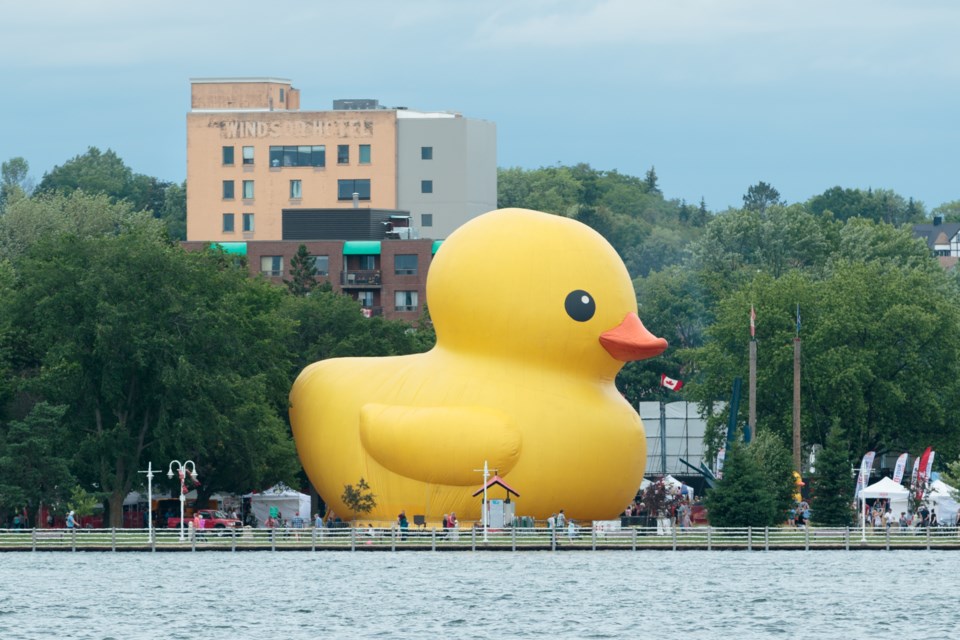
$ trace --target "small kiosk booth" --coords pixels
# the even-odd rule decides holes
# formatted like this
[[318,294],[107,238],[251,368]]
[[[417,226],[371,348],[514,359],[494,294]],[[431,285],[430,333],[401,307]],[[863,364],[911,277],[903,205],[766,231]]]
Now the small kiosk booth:
[[[501,529],[512,524],[515,518],[515,504],[511,500],[510,496],[519,497],[519,494],[498,475],[494,475],[479,489],[474,493],[473,497],[483,494],[487,497],[485,506],[487,526],[492,529]],[[505,490],[505,499],[491,499],[486,494],[493,486],[499,486]]]

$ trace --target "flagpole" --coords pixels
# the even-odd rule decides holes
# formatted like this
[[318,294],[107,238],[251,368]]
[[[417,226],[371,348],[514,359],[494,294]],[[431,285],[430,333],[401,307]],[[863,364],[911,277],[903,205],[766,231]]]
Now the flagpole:
[[749,367],[749,394],[748,417],[748,423],[751,439],[756,438],[756,368],[757,348],[755,334],[755,325],[756,315],[754,306],[751,304],[750,317]]
[[793,458],[794,468],[797,472],[802,474],[801,464],[800,437],[800,376],[801,344],[800,331],[801,323],[800,318],[799,303],[797,306],[796,335],[794,343],[794,382],[793,405]]
[[666,469],[667,465],[666,446],[666,422],[665,409],[664,392],[661,386],[659,407],[660,413],[659,419],[660,435],[661,461],[661,474],[664,478],[667,473]]

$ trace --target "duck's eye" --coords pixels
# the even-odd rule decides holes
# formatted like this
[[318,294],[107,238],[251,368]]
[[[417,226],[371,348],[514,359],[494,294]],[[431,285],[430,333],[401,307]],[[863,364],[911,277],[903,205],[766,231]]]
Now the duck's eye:
[[591,295],[585,291],[581,290],[575,290],[568,294],[565,301],[565,309],[568,315],[573,319],[579,322],[584,322],[591,319],[595,313],[596,309],[595,301]]

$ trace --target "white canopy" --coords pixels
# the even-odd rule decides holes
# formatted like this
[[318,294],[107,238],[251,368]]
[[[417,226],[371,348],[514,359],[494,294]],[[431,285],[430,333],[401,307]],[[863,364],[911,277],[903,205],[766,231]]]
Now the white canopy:
[[690,500],[693,500],[694,496],[694,489],[678,480],[671,475],[666,475],[663,480],[666,486],[669,488],[675,489],[683,495],[687,495]]
[[868,486],[862,490],[860,495],[866,499],[880,499],[887,500],[891,511],[895,517],[899,517],[899,514],[908,511],[908,504],[909,490],[905,488],[888,477],[885,477],[875,483]]
[[956,522],[957,512],[960,508],[960,504],[952,497],[956,494],[956,489],[938,479],[931,483],[929,492],[927,497],[932,502],[936,512],[939,523],[940,522],[952,525]]
[[[688,485],[682,483],[671,475],[667,475],[662,478],[662,480],[669,493],[670,492],[680,493],[684,495],[688,495],[690,500],[693,500],[694,496],[694,489]],[[644,478],[640,487],[641,491],[645,490],[648,486],[654,482]]]
[[250,499],[252,511],[258,522],[259,526],[263,527],[273,508],[279,513],[281,518],[288,522],[298,513],[306,525],[311,524],[311,516],[310,512],[311,502],[310,496],[294,490],[281,483],[261,493],[253,493],[242,496]]

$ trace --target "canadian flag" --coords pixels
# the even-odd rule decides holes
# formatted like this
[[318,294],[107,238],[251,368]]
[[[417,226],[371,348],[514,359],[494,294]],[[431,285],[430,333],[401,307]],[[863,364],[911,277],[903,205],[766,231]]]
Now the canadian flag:
[[668,377],[664,374],[662,374],[661,379],[661,386],[662,386],[674,391],[679,391],[683,385],[683,381],[674,379]]

